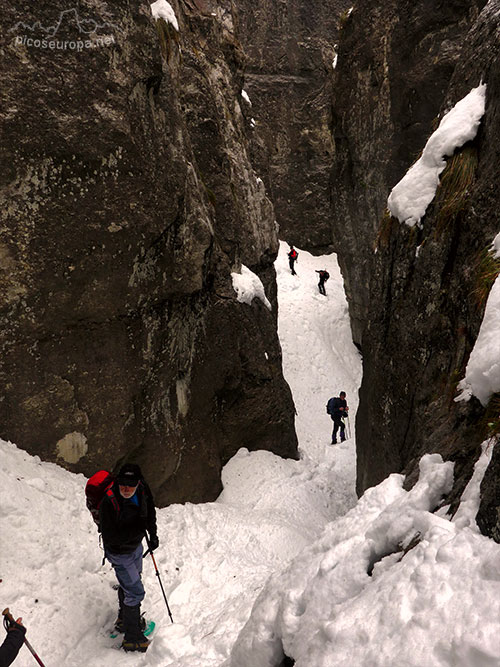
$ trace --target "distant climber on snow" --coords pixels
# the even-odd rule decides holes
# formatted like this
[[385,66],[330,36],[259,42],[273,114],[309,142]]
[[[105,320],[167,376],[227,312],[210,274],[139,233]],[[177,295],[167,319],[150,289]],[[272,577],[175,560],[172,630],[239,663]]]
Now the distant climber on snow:
[[289,264],[291,271],[292,275],[296,275],[295,268],[294,270],[294,265],[298,258],[298,254],[296,250],[294,249],[293,245],[290,245],[290,251],[288,252]]
[[[115,627],[119,632],[124,631],[122,647],[125,651],[135,651],[146,652],[150,641],[143,634],[145,623],[141,618],[140,605],[146,594],[141,580],[143,553],[142,539],[146,536],[150,552],[159,547],[156,523],[156,512],[151,491],[144,480],[139,466],[134,464],[125,464],[120,470],[114,483],[106,493],[99,508],[99,522],[106,558],[114,568],[118,583],[119,612]],[[147,530],[149,539],[145,534]]]
[[320,294],[327,296],[326,295],[325,284],[327,280],[328,280],[330,276],[328,272],[325,270],[316,270],[316,271],[319,275],[319,279],[318,286]]
[[341,442],[345,441],[345,425],[342,419],[348,417],[348,409],[346,398],[346,393],[342,390],[338,397],[334,397],[330,398],[327,404],[327,411],[334,423],[331,444],[337,444],[337,432],[340,428],[340,438]]

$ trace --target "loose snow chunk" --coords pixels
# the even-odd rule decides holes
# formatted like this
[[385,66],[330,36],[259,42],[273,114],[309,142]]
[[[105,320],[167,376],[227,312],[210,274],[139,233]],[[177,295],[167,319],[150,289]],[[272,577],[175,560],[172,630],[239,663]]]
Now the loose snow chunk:
[[460,506],[452,518],[452,522],[459,528],[469,528],[479,532],[476,522],[476,517],[479,509],[481,496],[480,491],[481,484],[488,466],[491,460],[494,447],[486,440],[482,444],[482,453],[475,465],[473,474],[462,495]]
[[151,4],[151,8],[152,14],[155,19],[164,19],[166,22],[171,24],[178,32],[179,30],[178,22],[174,11],[170,3],[165,0],[157,0]]
[[469,400],[472,395],[476,396],[485,407],[492,394],[500,391],[500,275],[496,280],[490,292],[480,330],[466,368],[465,378],[458,385],[458,389],[462,392],[454,401]]
[[430,137],[419,160],[412,166],[403,178],[392,190],[388,199],[388,207],[392,215],[411,227],[419,223],[427,208],[434,198],[439,182],[439,176],[446,165],[445,156],[451,156],[455,150],[475,137],[485,109],[486,84],[481,84],[455,105],[443,118],[438,128]]
[[251,106],[252,106],[252,104],[247,92],[243,89],[241,93],[242,98]]
[[237,301],[251,305],[254,298],[259,298],[270,311],[272,307],[265,294],[264,287],[259,277],[250,270],[246,266],[242,265],[240,274],[235,272],[231,273],[233,285],[233,287],[237,294]]

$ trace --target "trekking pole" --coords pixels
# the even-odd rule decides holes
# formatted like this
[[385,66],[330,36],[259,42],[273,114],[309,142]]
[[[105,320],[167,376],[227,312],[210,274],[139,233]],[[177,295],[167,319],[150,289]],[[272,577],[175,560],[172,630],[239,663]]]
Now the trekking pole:
[[155,570],[163,595],[171,622],[174,623],[172,615],[169,607],[167,598],[164,589],[160,576],[160,574],[154,557],[153,552],[150,547],[149,539],[146,534],[146,540],[148,547],[148,551],[144,555],[145,558],[149,552],[150,553],[154,566]]
[[[41,667],[45,667],[43,663],[26,638],[24,636],[24,643],[31,653],[37,662]],[[15,620],[9,611],[9,607],[3,610],[2,614],[5,618],[4,620],[4,624],[7,628],[6,620],[14,624],[16,623]]]
[[348,434],[349,440],[351,437],[351,429],[350,424],[349,415],[347,415],[347,420]]

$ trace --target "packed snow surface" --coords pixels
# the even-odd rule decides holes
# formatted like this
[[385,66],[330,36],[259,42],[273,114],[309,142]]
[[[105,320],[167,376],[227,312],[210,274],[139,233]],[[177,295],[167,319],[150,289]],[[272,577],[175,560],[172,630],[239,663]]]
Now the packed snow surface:
[[392,215],[411,227],[419,223],[427,208],[434,198],[439,182],[439,176],[446,166],[445,156],[452,156],[455,150],[475,137],[485,109],[486,84],[481,84],[460,101],[443,117],[437,130],[431,135],[424,148],[422,155],[390,193],[388,200],[388,208]]
[[[223,469],[224,492],[215,503],[175,505],[157,511],[160,546],[155,555],[175,622],[171,624],[150,558],[144,561],[144,580],[147,593],[143,608],[158,625],[147,654],[126,654],[116,650],[106,630],[112,626],[116,612],[115,577],[108,563],[101,565],[102,555],[95,527],[84,503],[85,478],[33,457],[9,443],[0,442],[1,604],[27,624],[27,637],[46,665],[53,667],[109,667],[124,666],[185,667],[266,667],[284,648],[296,661],[296,667],[483,667],[497,664],[500,653],[500,546],[479,534],[474,520],[479,501],[479,486],[492,451],[487,442],[454,521],[448,519],[445,508],[431,513],[452,482],[452,466],[433,454],[422,459],[420,482],[409,492],[403,489],[403,477],[394,474],[357,501],[354,492],[354,439],[333,447],[329,445],[332,423],[325,410],[327,398],[345,389],[353,422],[360,379],[360,358],[351,341],[341,277],[334,256],[314,258],[298,248],[297,277],[290,274],[286,255],[287,247],[282,244],[276,264],[279,300],[279,332],[283,350],[284,372],[295,397],[301,461],[283,460],[267,452],[240,451]],[[316,268],[330,272],[326,297],[318,294]],[[15,667],[30,667],[35,663],[26,648],[22,648]]]
[[164,19],[166,22],[171,24],[178,31],[179,29],[178,22],[174,11],[170,3],[165,0],[157,0],[150,5],[153,17],[156,19]]
[[353,509],[343,517],[329,524],[319,539],[304,549],[283,572],[273,575],[258,598],[250,618],[234,646],[228,667],[275,667],[284,652],[295,659],[295,667],[388,667],[404,665],[408,667],[476,667],[499,664],[500,560],[500,546],[479,534],[474,519],[479,503],[479,484],[491,453],[486,446],[456,522],[430,511],[437,507],[443,494],[450,490],[453,478],[453,464],[443,462],[439,454],[427,455],[420,462],[420,479],[410,492],[403,491],[403,476],[392,475],[376,487],[368,490]]

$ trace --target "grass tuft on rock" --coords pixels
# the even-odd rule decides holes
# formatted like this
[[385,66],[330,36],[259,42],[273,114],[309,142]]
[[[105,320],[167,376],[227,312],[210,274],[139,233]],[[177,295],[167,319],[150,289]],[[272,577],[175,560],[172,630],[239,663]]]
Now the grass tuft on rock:
[[472,186],[475,180],[478,162],[478,150],[473,146],[468,146],[456,153],[448,160],[447,165],[442,174],[435,201],[436,219],[435,236],[439,237],[451,228],[455,222],[466,210]]
[[158,18],[156,21],[156,29],[159,37],[161,50],[164,57],[169,60],[172,53],[173,44],[178,45],[179,41],[179,36],[177,30],[169,23],[162,18]]
[[473,291],[473,295],[475,299],[478,308],[484,308],[491,289],[496,279],[500,273],[500,259],[495,258],[489,248],[485,248],[480,254],[476,261],[475,280],[476,286]]
[[484,433],[484,438],[489,440],[498,441],[500,437],[500,394],[496,393],[491,398],[487,406],[481,422],[481,428]]
[[340,14],[339,19],[339,30],[342,30],[345,26],[352,12],[352,7],[345,10]]
[[375,242],[375,249],[387,248],[391,237],[394,226],[394,224],[398,224],[397,219],[393,217],[388,209],[386,209],[380,223],[378,233]]

